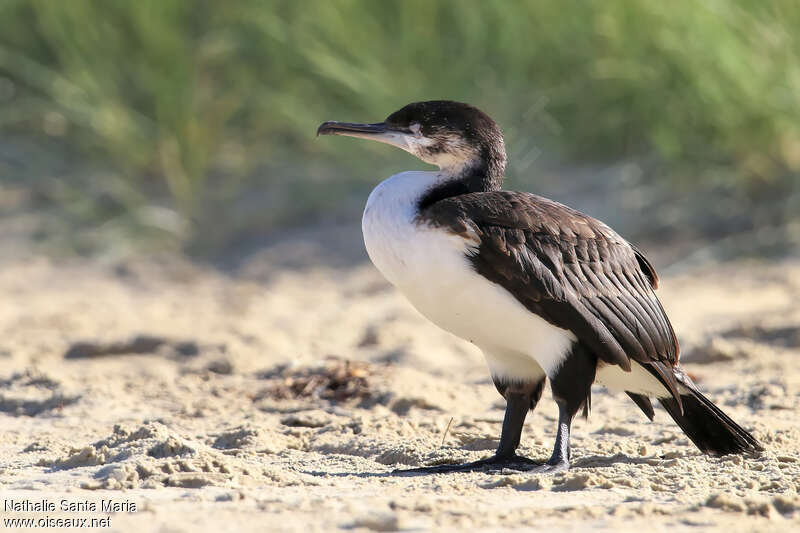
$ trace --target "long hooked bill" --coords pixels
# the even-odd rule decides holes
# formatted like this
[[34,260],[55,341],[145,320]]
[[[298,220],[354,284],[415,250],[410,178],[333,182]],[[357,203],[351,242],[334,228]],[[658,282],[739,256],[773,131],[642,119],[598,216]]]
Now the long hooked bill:
[[412,153],[411,140],[413,137],[406,132],[390,128],[384,123],[364,124],[333,121],[328,121],[320,125],[317,131],[317,135],[338,135],[354,137],[372,140],[395,146]]

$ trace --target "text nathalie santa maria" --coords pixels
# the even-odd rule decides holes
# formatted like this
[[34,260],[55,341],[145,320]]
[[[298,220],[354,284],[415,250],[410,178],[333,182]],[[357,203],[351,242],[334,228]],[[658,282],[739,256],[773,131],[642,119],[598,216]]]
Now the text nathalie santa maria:
[[3,499],[3,508],[4,512],[95,512],[112,513],[125,512],[133,513],[137,511],[137,506],[135,502],[128,500],[102,499],[98,501],[60,499],[62,500],[42,499]]

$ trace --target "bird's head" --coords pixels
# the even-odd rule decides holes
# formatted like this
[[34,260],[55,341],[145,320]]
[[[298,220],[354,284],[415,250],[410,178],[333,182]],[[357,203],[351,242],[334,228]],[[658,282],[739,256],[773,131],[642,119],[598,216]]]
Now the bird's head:
[[477,108],[463,103],[442,100],[411,103],[389,115],[383,122],[366,124],[330,121],[319,125],[317,135],[341,135],[369,139],[399,147],[426,162],[437,166],[445,173],[455,176],[468,172],[482,172],[494,179],[501,178],[505,168],[506,158],[503,138],[499,128],[491,118]]

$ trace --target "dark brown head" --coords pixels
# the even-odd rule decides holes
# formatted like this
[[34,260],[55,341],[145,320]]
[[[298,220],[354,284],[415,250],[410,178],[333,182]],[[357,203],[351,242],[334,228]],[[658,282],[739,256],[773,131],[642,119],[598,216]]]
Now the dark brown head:
[[438,166],[444,172],[455,176],[482,176],[492,188],[498,188],[505,169],[506,155],[502,134],[493,120],[479,109],[464,103],[441,100],[411,103],[391,114],[383,122],[371,124],[360,124],[336,122],[325,122],[318,129],[318,135],[342,135],[370,139],[396,146],[431,164]]

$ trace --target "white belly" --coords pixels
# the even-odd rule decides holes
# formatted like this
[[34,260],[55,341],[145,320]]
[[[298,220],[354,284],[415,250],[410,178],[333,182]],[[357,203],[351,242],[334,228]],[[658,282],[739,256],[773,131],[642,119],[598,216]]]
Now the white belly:
[[362,221],[365,244],[371,260],[384,276],[404,294],[418,311],[440,327],[477,345],[483,351],[493,376],[503,380],[527,381],[538,380],[545,374],[552,376],[560,366],[576,338],[571,332],[554,326],[530,312],[506,290],[475,272],[470,264],[466,254],[475,242],[439,229],[415,222],[417,199],[438,179],[435,172],[406,172],[392,177],[380,184],[370,195]]
[[637,361],[631,361],[632,365],[631,372],[626,372],[616,365],[605,365],[599,368],[596,374],[595,382],[604,386],[608,389],[615,392],[621,392],[626,391],[649,396],[655,396],[660,398],[667,397],[671,397],[671,392],[654,376],[644,368]]

